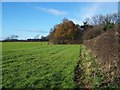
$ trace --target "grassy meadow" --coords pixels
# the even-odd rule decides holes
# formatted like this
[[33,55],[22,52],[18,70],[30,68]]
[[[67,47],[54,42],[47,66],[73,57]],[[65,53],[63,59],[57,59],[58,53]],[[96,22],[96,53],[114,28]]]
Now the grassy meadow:
[[80,46],[81,45],[48,45],[47,42],[3,42],[2,45],[2,70],[3,78],[2,76],[3,81],[2,82],[3,87],[8,88],[32,88],[42,88],[46,87],[51,88],[57,87],[68,88],[75,88],[76,86],[75,82],[74,81],[74,74],[75,68],[79,60]]

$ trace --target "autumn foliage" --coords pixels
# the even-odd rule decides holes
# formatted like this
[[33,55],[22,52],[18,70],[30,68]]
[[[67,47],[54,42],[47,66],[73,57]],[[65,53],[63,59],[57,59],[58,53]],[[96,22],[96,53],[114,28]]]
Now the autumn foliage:
[[50,33],[49,36],[49,43],[52,44],[74,44],[81,43],[85,40],[93,39],[94,38],[104,33],[110,29],[115,27],[119,22],[119,17],[117,13],[112,13],[114,14],[101,15],[97,15],[93,17],[89,18],[85,18],[87,19],[83,22],[83,25],[79,26],[81,25],[76,24],[72,21],[65,18],[66,19],[63,19],[61,23],[56,25],[52,28]]
[[81,31],[80,30],[80,26],[73,23],[73,21],[67,19],[63,19],[62,23],[59,24],[55,26],[54,27],[51,32],[50,35],[50,43],[58,44],[73,43],[80,43],[79,39],[80,40]]

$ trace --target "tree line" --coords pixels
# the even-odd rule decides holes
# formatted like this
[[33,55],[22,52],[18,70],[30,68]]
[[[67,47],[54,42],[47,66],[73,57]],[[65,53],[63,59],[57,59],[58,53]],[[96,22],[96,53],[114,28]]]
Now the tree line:
[[119,22],[119,15],[116,13],[112,13],[114,14],[100,15],[96,15],[90,18],[86,18],[83,22],[83,25],[80,25],[76,24],[72,21],[65,18],[63,19],[61,23],[54,26],[51,30],[49,34],[49,43],[52,44],[63,44],[72,43],[70,44],[74,43],[72,44],[77,43],[81,43],[85,40],[91,39],[105,32],[111,28],[112,28],[118,24]]
[[96,15],[90,18],[86,18],[83,22],[83,25],[75,24],[73,21],[66,18],[64,18],[60,24],[56,24],[53,28],[51,28],[49,35],[45,36],[41,36],[41,38],[39,38],[39,35],[34,36],[34,38],[32,39],[18,40],[19,35],[12,35],[8,37],[7,36],[5,40],[2,41],[26,41],[30,42],[35,41],[49,41],[49,44],[74,44],[81,43],[85,40],[88,40],[98,36],[105,32],[111,28],[113,28],[119,24],[120,24],[120,19],[118,13],[111,13],[113,14],[101,15]]
[[11,35],[7,37],[3,40],[1,41],[4,42],[37,42],[48,41],[49,40],[48,36],[42,36],[40,37],[42,38],[38,38],[41,36],[38,35],[34,36],[34,38],[32,40],[31,38],[27,39],[23,39],[19,40],[18,37],[20,36],[16,35]]
[[81,31],[80,30],[80,26],[78,24],[74,24],[73,21],[69,20],[65,18],[61,21],[63,22],[59,24],[54,26],[51,30],[50,34],[49,35],[49,40],[50,38],[49,42],[52,43],[60,44],[61,42],[62,44],[69,43],[71,41],[72,42],[79,41],[81,37],[80,38],[81,34],[80,36]]

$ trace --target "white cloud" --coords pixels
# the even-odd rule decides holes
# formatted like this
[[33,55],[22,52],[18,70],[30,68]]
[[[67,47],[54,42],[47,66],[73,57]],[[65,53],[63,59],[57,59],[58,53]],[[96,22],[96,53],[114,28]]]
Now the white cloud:
[[78,19],[68,19],[74,22],[76,24],[82,25],[82,22]]
[[18,29],[16,30],[22,31],[29,32],[42,33],[49,33],[49,31],[42,30],[30,29]]
[[84,8],[83,9],[81,12],[83,13],[82,18],[85,19],[89,17],[90,18],[97,14],[99,11],[99,4],[95,4]]
[[56,9],[48,8],[36,7],[34,8],[40,10],[41,10],[45,12],[47,12],[51,14],[60,16],[61,15],[66,15],[67,13],[68,12],[58,10]]
[[74,19],[69,19],[72,20],[75,24],[79,24],[79,21]]
[[74,12],[76,13],[74,13],[76,17],[74,18],[69,19],[71,20],[75,23],[81,25],[83,25],[83,21],[87,18],[89,17],[89,18],[93,17],[93,16],[98,14],[101,4],[99,3],[95,3],[87,6],[81,7],[83,8],[80,7],[79,6],[77,11]]

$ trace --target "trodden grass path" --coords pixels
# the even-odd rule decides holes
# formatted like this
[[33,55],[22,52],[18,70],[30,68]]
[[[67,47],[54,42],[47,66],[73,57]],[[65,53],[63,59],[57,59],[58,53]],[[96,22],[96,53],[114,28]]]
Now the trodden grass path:
[[78,61],[79,61],[80,45],[47,45],[47,42],[6,42],[2,43],[2,69],[3,79],[2,77],[3,83],[3,87],[10,88],[25,88],[30,87],[37,88],[46,88],[44,87],[53,88],[57,87],[68,88],[75,88],[76,86],[74,80],[74,70],[76,66]]

